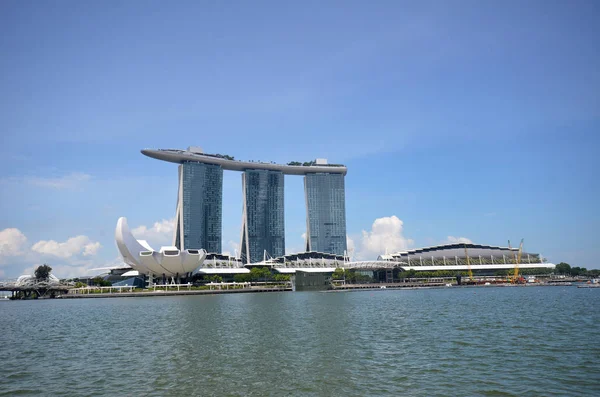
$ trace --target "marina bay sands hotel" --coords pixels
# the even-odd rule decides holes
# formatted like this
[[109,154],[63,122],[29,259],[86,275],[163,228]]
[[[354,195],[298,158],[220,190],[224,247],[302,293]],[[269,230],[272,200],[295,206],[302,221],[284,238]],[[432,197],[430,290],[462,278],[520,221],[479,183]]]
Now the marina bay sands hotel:
[[161,149],[157,150],[141,150],[144,155],[157,159],[179,164],[179,183],[174,244],[179,250],[192,249],[204,249],[210,253],[222,253],[222,195],[223,169],[242,172],[243,209],[242,214],[241,258],[244,263],[255,263],[263,260],[265,252],[272,257],[285,256],[284,193],[284,175],[304,175],[304,187],[307,217],[307,227],[306,250],[339,255],[345,255],[346,248],[345,176],[348,169],[343,165],[329,164],[325,158],[303,163],[291,162],[286,165],[251,161],[239,161],[228,155],[204,153],[199,147],[190,147],[186,150]]

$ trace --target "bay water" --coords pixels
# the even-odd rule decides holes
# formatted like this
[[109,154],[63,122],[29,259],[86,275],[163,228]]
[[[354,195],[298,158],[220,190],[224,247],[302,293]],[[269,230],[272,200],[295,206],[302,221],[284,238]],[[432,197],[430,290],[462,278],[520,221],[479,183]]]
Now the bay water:
[[377,290],[353,292],[295,292],[167,297],[22,301],[0,302],[0,395],[89,396],[142,395],[156,396],[265,395],[353,396],[374,395],[445,396],[600,395],[600,289],[531,286],[402,290]]

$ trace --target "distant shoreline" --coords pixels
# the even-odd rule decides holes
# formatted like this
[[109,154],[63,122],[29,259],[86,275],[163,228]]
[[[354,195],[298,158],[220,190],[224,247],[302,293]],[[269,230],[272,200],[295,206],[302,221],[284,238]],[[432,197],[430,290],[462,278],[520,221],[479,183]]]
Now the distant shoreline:
[[[338,285],[328,289],[323,289],[319,288],[298,290],[298,292],[348,292],[369,291],[398,290],[435,289],[480,288],[503,287],[501,288],[518,287],[569,287],[592,288],[600,288],[595,284],[587,284],[584,282],[553,282],[549,283],[536,283],[514,284],[507,283],[489,284],[459,285],[455,284],[449,285],[442,283],[431,283],[427,284],[415,283],[402,283],[354,284]],[[197,295],[210,295],[252,293],[285,292],[295,292],[291,286],[284,287],[280,286],[278,287],[263,287],[228,289],[206,289],[200,290],[194,289],[190,290],[186,289],[179,290],[152,290],[132,292],[81,293],[70,293],[57,295],[53,298],[47,297],[37,299],[82,299],[138,297],[180,296]],[[8,297],[0,299],[0,301],[14,300]],[[14,299],[17,300],[38,300],[36,299]]]
[[138,297],[176,296],[195,295],[209,295],[224,294],[247,293],[259,293],[292,291],[291,287],[275,287],[271,288],[254,288],[232,289],[225,289],[221,290],[217,289],[207,290],[191,290],[169,291],[126,292],[104,293],[76,294],[66,294],[58,296],[56,299],[75,299],[98,298]]

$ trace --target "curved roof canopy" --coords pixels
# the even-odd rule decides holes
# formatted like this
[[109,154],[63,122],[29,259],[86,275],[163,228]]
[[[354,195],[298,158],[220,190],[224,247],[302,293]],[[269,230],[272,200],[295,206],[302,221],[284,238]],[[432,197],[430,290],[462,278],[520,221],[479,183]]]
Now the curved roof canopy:
[[[514,263],[517,259],[519,249],[514,248],[468,243],[453,243],[435,246],[413,249],[378,256],[378,260],[405,261],[423,260],[427,261],[435,259],[440,260],[444,258],[466,258],[467,254],[471,259],[476,258],[481,258],[480,261],[489,261],[489,263]],[[543,259],[540,254],[522,251],[520,256],[528,263],[542,263]]]
[[248,161],[231,160],[220,156],[194,152],[189,150],[167,149],[160,149],[156,150],[150,149],[145,149],[140,152],[149,157],[161,160],[175,163],[198,162],[208,164],[220,165],[224,170],[242,171],[253,169],[279,171],[285,174],[296,175],[303,175],[311,173],[334,173],[346,175],[347,171],[347,167],[339,165],[316,164],[307,166],[303,165],[287,165],[271,163]]

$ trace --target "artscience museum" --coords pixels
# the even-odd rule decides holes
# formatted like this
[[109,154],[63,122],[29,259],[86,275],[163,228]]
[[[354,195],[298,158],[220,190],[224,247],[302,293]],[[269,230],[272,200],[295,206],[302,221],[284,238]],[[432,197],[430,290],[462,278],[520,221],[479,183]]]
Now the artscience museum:
[[181,279],[179,278],[183,276],[188,276],[201,265],[207,254],[205,250],[201,249],[189,249],[181,251],[177,247],[171,246],[162,247],[158,250],[154,250],[145,240],[137,240],[131,233],[128,226],[126,218],[122,217],[118,220],[115,232],[115,238],[118,249],[125,263],[141,275],[158,276]]

